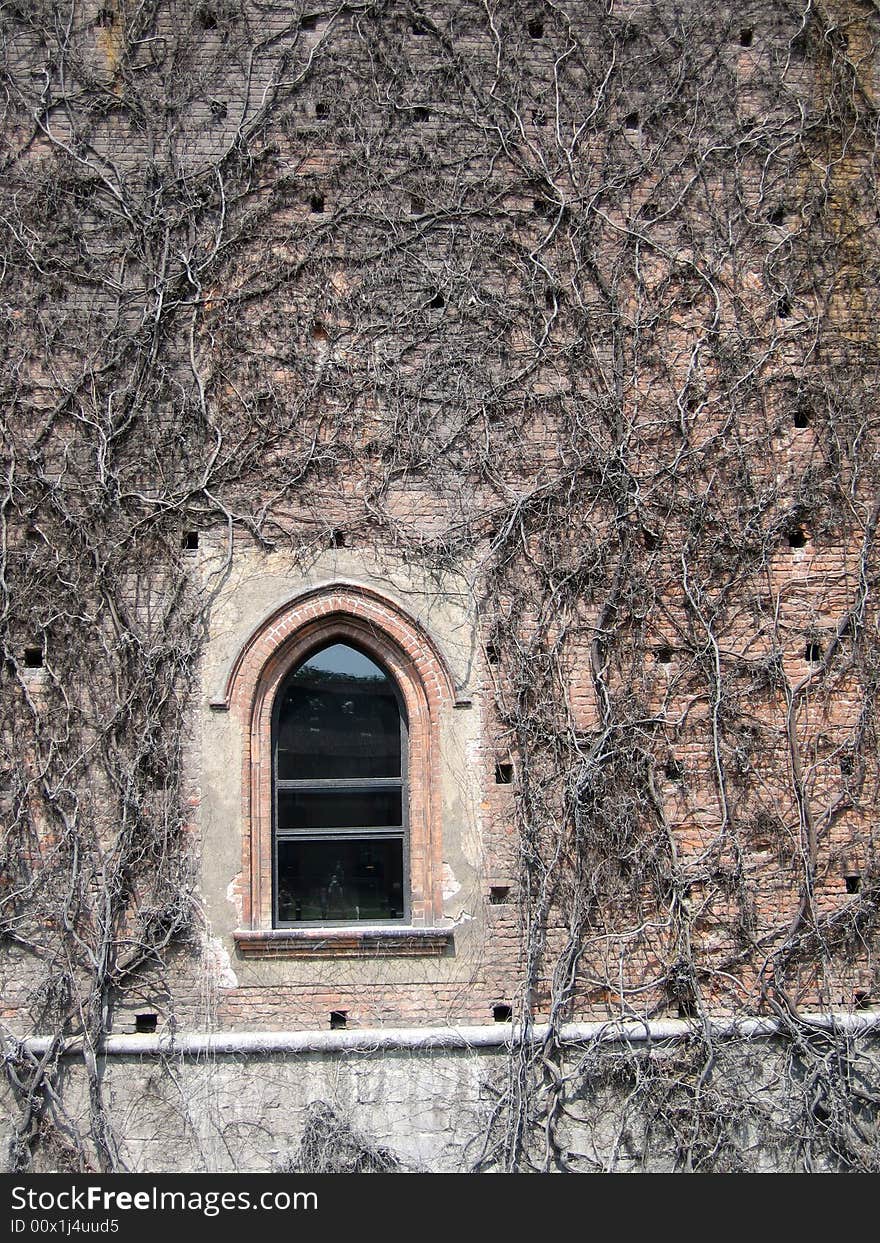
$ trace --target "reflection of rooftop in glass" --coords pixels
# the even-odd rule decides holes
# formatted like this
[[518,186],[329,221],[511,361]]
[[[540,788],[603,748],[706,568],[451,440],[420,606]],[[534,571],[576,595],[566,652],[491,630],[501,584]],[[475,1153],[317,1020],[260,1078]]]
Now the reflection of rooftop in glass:
[[348,678],[368,679],[373,680],[380,679],[385,680],[387,676],[382,669],[364,654],[345,644],[335,643],[315,653],[300,667],[301,671],[312,670],[342,675]]
[[393,680],[375,662],[360,651],[343,643],[332,643],[311,654],[288,681],[280,699],[275,726],[277,778],[282,781],[396,778],[401,777],[401,711]]

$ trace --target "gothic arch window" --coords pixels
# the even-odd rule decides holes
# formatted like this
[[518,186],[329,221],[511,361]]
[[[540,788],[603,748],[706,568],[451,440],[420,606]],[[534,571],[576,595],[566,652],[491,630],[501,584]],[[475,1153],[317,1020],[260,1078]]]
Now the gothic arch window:
[[286,678],[277,694],[273,716],[273,924],[279,928],[315,924],[403,921],[409,917],[408,784],[408,735],[405,705],[395,681],[382,666],[355,646],[332,640],[307,655]]
[[441,722],[456,698],[446,665],[426,631],[394,603],[369,588],[348,584],[314,589],[264,619],[240,650],[212,707],[238,719],[242,745],[242,830],[241,923],[234,937],[240,953],[248,955],[417,954],[446,952],[453,936],[444,921],[442,891]]

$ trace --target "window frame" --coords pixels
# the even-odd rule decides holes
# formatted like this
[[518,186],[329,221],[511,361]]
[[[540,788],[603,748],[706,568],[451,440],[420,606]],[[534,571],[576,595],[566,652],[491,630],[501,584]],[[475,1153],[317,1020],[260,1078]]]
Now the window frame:
[[[237,952],[244,957],[329,957],[373,955],[443,955],[451,949],[454,934],[443,914],[442,793],[440,787],[441,728],[456,700],[455,684],[440,651],[424,627],[387,596],[367,586],[346,582],[315,586],[267,614],[237,650],[220,689],[208,700],[211,711],[231,713],[241,737],[241,875],[235,882],[240,923],[233,936]],[[311,652],[334,641],[356,646],[388,672],[404,702],[409,730],[409,924],[312,926],[273,928],[272,817],[272,710],[280,684]]]
[[[411,895],[409,833],[409,732],[405,702],[395,678],[374,655],[351,642],[332,637],[320,642],[304,654],[289,669],[276,691],[272,715],[272,928],[279,929],[338,927],[348,928],[407,925],[410,921]],[[283,779],[278,776],[279,717],[287,690],[301,668],[312,658],[337,643],[357,652],[376,664],[388,679],[397,705],[400,727],[400,778],[351,778]],[[279,917],[278,849],[280,841],[321,841],[400,840],[402,857],[403,911],[400,917],[359,921],[348,919],[294,920],[282,921]],[[278,795],[283,790],[313,791],[399,788],[401,796],[401,825],[392,828],[373,826],[315,829],[307,828],[280,830],[278,826]]]

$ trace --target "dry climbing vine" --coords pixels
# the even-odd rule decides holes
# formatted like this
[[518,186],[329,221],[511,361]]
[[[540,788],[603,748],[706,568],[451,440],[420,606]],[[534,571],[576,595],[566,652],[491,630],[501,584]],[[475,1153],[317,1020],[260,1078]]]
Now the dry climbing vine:
[[[202,946],[185,763],[191,698],[215,588],[195,582],[185,548],[189,532],[287,550],[302,566],[334,540],[468,573],[480,602],[494,753],[512,760],[522,957],[516,1014],[527,1036],[532,1017],[681,1015],[693,1019],[694,1040],[673,1058],[605,1062],[522,1040],[478,1165],[574,1169],[564,1135],[572,1084],[623,1085],[638,1120],[613,1146],[636,1163],[660,1127],[675,1168],[748,1168],[755,1145],[729,1143],[722,1119],[772,1126],[724,1062],[708,1017],[768,1013],[780,1020],[799,1116],[795,1162],[808,1168],[877,1168],[876,1099],[849,1038],[812,1034],[801,1012],[869,1004],[876,995],[877,561],[877,14],[872,4],[787,0],[712,9],[690,4],[531,0],[305,5],[292,0],[1,0],[3,150],[0,186],[2,746],[5,1068],[20,1107],[10,1160],[117,1169],[122,1161],[97,1070],[100,1044],[122,999],[167,982]],[[68,1116],[59,1086],[59,1042],[80,1034],[91,1088],[88,1124]],[[30,1030],[53,1034],[43,1055],[20,1042]]]

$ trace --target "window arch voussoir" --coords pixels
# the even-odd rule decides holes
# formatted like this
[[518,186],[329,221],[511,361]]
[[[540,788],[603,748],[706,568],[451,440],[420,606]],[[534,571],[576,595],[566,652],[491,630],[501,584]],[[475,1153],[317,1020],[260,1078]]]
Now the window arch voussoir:
[[[417,934],[437,928],[442,918],[439,774],[440,718],[455,697],[450,676],[430,636],[393,603],[362,587],[317,590],[277,611],[254,632],[237,657],[217,707],[227,707],[239,721],[243,744],[242,797],[242,851],[245,898],[238,941],[241,952],[299,952],[308,938],[308,924],[334,923],[335,944],[364,945],[360,924],[372,918],[393,924],[393,942],[404,952],[442,952],[444,937]],[[396,813],[382,813],[389,823],[321,833],[281,814],[275,768],[279,695],[319,653],[332,648],[361,654],[387,674],[399,694],[409,738],[399,796],[391,791],[395,778],[373,779],[376,788],[365,794],[369,781],[346,803],[344,793],[323,788],[324,777],[315,768],[315,786],[298,794],[295,785],[285,788],[285,808],[303,805],[307,793],[315,806],[335,808],[319,815],[343,816],[342,807],[396,806],[394,798],[401,797],[405,827],[396,823]],[[364,896],[369,888],[358,876],[353,845],[363,839],[386,870],[398,867],[391,841],[404,840],[406,908],[399,910],[385,893],[385,906]],[[304,876],[309,855],[312,879],[335,858],[334,874],[348,877],[348,894],[358,892],[360,899],[310,899],[308,903],[278,896],[284,866],[287,878]],[[310,880],[313,892],[326,890]],[[378,791],[385,781],[385,804]],[[349,818],[368,813],[344,811]],[[278,838],[284,838],[284,864]],[[289,883],[306,888],[305,879]],[[301,918],[305,931],[293,928]]]

